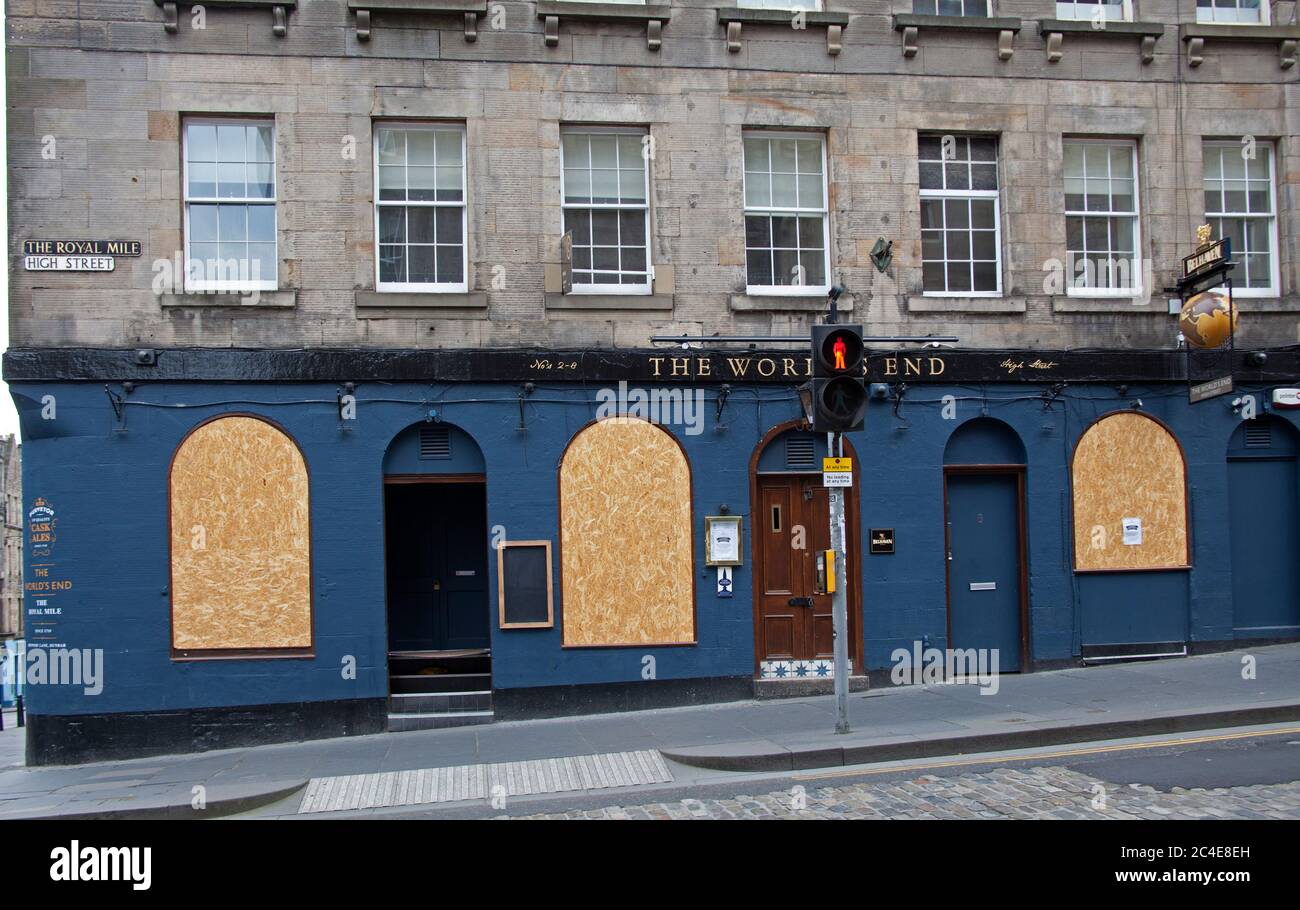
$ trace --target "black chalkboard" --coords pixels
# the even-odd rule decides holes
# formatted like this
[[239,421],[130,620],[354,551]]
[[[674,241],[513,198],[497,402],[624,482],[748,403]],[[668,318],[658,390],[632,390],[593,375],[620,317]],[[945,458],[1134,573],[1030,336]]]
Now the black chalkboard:
[[498,582],[500,623],[501,627],[553,627],[550,546],[550,541],[518,541],[502,543],[498,556]]

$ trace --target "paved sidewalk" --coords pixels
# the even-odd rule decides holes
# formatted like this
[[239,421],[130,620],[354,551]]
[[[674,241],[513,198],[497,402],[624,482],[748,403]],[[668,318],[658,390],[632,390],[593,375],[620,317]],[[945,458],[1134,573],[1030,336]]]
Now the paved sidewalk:
[[[54,768],[5,767],[6,760],[21,754],[21,732],[8,727],[0,736],[0,819],[21,817],[134,815],[211,817],[254,808],[302,792],[311,778],[658,749],[677,763],[732,770],[776,770],[1015,748],[1300,719],[1300,643],[1188,658],[1003,676],[997,694],[983,694],[976,685],[926,685],[850,695],[851,734],[834,736],[834,701],[828,696],[493,724],[485,726],[388,734]],[[1245,654],[1255,657],[1255,680],[1241,678]],[[200,796],[206,808],[192,808]]]

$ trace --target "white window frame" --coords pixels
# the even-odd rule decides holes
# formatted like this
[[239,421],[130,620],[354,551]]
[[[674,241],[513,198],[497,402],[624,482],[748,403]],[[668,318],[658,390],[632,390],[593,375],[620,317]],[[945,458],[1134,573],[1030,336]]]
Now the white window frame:
[[[1145,293],[1143,281],[1146,261],[1143,255],[1141,224],[1141,182],[1139,168],[1140,164],[1136,140],[1114,139],[1095,137],[1068,137],[1063,140],[1063,151],[1066,144],[1083,144],[1113,146],[1125,146],[1130,149],[1132,166],[1134,210],[1130,212],[1107,210],[1073,210],[1063,206],[1065,217],[1085,217],[1108,218],[1127,217],[1133,219],[1134,260],[1131,267],[1133,283],[1132,288],[1072,287],[1074,273],[1067,245],[1066,278],[1066,296],[1089,298],[1123,298],[1140,297]],[[1064,185],[1064,154],[1061,161]]]
[[[1270,149],[1269,157],[1270,213],[1267,217],[1270,222],[1270,286],[1266,288],[1249,288],[1234,281],[1232,292],[1234,297],[1277,297],[1281,294],[1278,199],[1278,188],[1276,176],[1277,160],[1277,145],[1271,141],[1265,142],[1259,141],[1257,145],[1266,146]],[[1211,219],[1260,219],[1259,213],[1246,213],[1210,212],[1206,210],[1204,214],[1207,222]],[[1240,141],[1222,140],[1203,140],[1203,147],[1209,147],[1233,149],[1239,154],[1242,146]],[[1232,253],[1234,259],[1247,251],[1233,248]],[[1204,170],[1201,181],[1204,186]]]
[[[963,11],[960,15],[961,18],[972,18],[976,19],[985,18],[991,18],[996,16],[996,0],[987,0],[986,5],[987,13],[979,16],[970,15],[965,12],[967,0],[961,0]],[[949,15],[940,11],[939,6],[939,0],[935,0],[935,13],[927,13],[924,15]],[[912,11],[915,12],[915,0],[913,0],[913,4]]]
[[[823,219],[823,272],[826,280],[820,285],[754,285],[749,283],[747,241],[742,246],[745,257],[746,294],[752,296],[823,296],[829,292],[831,285],[831,261],[830,256],[832,244],[829,211],[829,187],[827,137],[824,133],[812,131],[742,130],[741,168],[742,182],[742,222],[748,215],[792,215],[796,217],[818,215]],[[821,208],[764,206],[751,208],[745,202],[747,195],[745,183],[746,176],[743,142],[746,138],[819,140],[821,154],[822,204]]]
[[[563,212],[571,210],[643,211],[647,282],[640,284],[583,284],[573,283],[569,293],[575,295],[648,295],[652,293],[655,272],[652,257],[652,243],[650,213],[650,161],[644,154],[644,138],[650,135],[648,128],[629,127],[591,126],[576,124],[565,124],[561,127],[560,156],[560,197],[562,213],[561,228],[563,229]],[[644,181],[644,204],[623,203],[614,204],[570,203],[566,202],[564,147],[563,136],[568,135],[630,135],[643,137],[641,161]],[[583,270],[597,272],[592,261],[593,268]],[[620,261],[619,275],[623,274]]]
[[737,7],[743,9],[767,9],[793,12],[820,12],[823,8],[822,0],[810,0],[811,5],[800,5],[798,0],[737,0]]
[[[182,150],[181,175],[183,207],[183,268],[182,285],[186,293],[203,293],[278,290],[279,246],[278,196],[279,170],[278,139],[278,125],[274,117],[223,117],[183,116],[180,123]],[[207,205],[269,205],[273,210],[275,255],[273,259],[275,275],[256,281],[195,279],[191,277],[191,243],[190,210],[192,204]],[[189,129],[190,125],[209,126],[270,126],[272,131],[272,195],[269,199],[244,197],[196,197],[189,194]]]
[[1092,21],[1095,14],[1095,10],[1107,6],[1119,5],[1123,8],[1119,19],[1103,18],[1103,22],[1115,21],[1128,22],[1133,21],[1133,11],[1132,0],[1122,0],[1118,3],[1113,2],[1100,5],[1095,3],[1085,3],[1078,0],[1056,0],[1056,17],[1061,20],[1072,21]]
[[[466,128],[461,122],[380,120],[374,122],[372,129],[372,180],[374,204],[374,278],[376,291],[382,293],[466,293],[469,288],[468,184],[467,177],[468,166]],[[462,282],[381,282],[380,210],[385,207],[420,208],[457,207],[461,209],[462,263]],[[384,128],[412,131],[457,131],[461,141],[461,198],[459,202],[431,200],[381,200],[379,178],[379,133]],[[403,247],[409,247],[409,233]]]
[[[1203,9],[1198,3],[1195,10],[1195,21],[1199,24],[1212,24],[1242,26],[1266,26],[1271,24],[1271,0],[1260,0],[1260,18],[1255,21],[1243,21],[1219,19],[1214,17],[1215,6],[1209,7],[1209,16],[1203,16]],[[1241,10],[1240,0],[1237,1],[1236,9]]]
[[[956,198],[967,199],[992,199],[994,206],[995,273],[998,287],[992,291],[934,291],[924,290],[924,279],[922,278],[922,296],[941,298],[999,298],[1003,296],[1003,267],[1001,235],[1001,212],[1000,197],[1003,181],[1001,166],[1001,136],[992,134],[953,133],[957,135],[984,138],[994,138],[996,143],[995,165],[998,185],[997,190],[919,190],[919,200]],[[923,135],[927,136],[944,135],[933,131],[922,131],[918,136],[918,188],[919,184],[919,164],[921,160],[919,148],[919,138]],[[945,277],[947,263],[945,235]],[[924,265],[923,255],[919,262]]]

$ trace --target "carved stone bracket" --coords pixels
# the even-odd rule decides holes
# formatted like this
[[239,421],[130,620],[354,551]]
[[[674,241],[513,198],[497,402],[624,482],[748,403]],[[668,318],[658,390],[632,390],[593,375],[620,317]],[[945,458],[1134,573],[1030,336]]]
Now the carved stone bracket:
[[1049,63],[1058,63],[1062,56],[1063,32],[1056,31],[1046,33],[1046,37],[1047,59]]
[[1297,41],[1293,39],[1287,39],[1280,42],[1279,47],[1279,60],[1281,69],[1288,69],[1295,65],[1297,57]]
[[919,31],[917,27],[913,26],[907,26],[901,30],[902,34],[903,54],[904,58],[910,58],[915,56],[919,49]]
[[1013,43],[1015,32],[1011,30],[1004,29],[999,31],[998,38],[998,59],[1005,61],[1010,59],[1013,55]]
[[741,38],[742,24],[739,20],[726,23],[727,29],[727,48],[730,53],[738,53],[741,49]]
[[1143,64],[1150,64],[1154,59],[1155,47],[1157,36],[1152,35],[1142,36],[1140,47],[1140,59]]
[[155,0],[155,4],[162,9],[164,30],[169,34],[177,34],[179,30],[179,11],[181,7],[192,7],[244,9],[269,9],[272,14],[272,32],[277,37],[286,37],[288,29],[288,12],[296,9],[298,0]]
[[1198,37],[1192,37],[1187,43],[1188,64],[1192,67],[1197,67],[1204,61],[1204,38]]
[[355,12],[356,19],[355,23],[356,35],[358,41],[368,41],[371,36],[371,12],[367,9],[360,9]]
[[660,49],[662,45],[662,34],[663,20],[650,20],[647,24],[647,46],[649,50],[656,51]]
[[832,24],[827,26],[827,53],[832,56],[836,56],[842,51],[842,32],[843,26],[836,24]]
[[559,17],[555,15],[549,15],[544,18],[544,41],[546,46],[554,47],[558,46],[559,40]]

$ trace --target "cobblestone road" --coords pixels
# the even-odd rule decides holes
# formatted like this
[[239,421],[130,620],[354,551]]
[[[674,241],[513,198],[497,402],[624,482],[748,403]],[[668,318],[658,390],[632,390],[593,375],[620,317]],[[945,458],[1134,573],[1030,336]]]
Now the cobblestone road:
[[1021,769],[1001,768],[955,776],[922,775],[911,780],[829,786],[812,783],[755,796],[617,806],[527,817],[550,819],[770,819],[778,818],[921,819],[999,818],[1126,819],[1300,819],[1300,782],[1245,787],[1160,791],[1141,785],[1116,785],[1066,768],[1045,766]]

